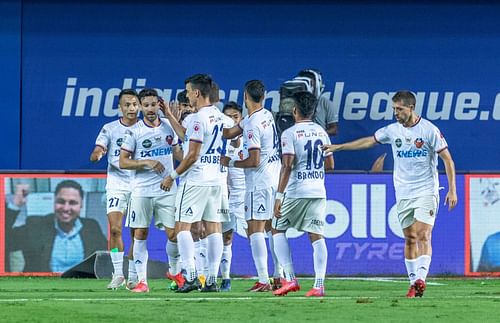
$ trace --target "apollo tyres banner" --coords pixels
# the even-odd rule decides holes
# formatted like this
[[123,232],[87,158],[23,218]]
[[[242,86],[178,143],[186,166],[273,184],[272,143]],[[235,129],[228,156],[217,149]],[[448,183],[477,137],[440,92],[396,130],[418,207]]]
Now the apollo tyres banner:
[[[393,121],[391,97],[398,89],[411,89],[417,96],[417,112],[437,125],[447,139],[458,170],[490,170],[499,168],[500,150],[491,146],[492,139],[500,137],[500,79],[498,27],[495,23],[500,13],[497,5],[439,4],[407,4],[403,3],[350,5],[346,3],[314,4],[299,1],[287,5],[256,2],[205,4],[201,2],[180,3],[116,1],[97,2],[31,1],[23,1],[22,30],[22,118],[20,169],[64,170],[105,169],[105,163],[91,164],[88,159],[101,125],[119,117],[117,96],[121,89],[155,87],[165,100],[172,100],[183,87],[185,78],[195,73],[210,73],[221,87],[221,100],[243,101],[242,89],[248,79],[262,79],[267,86],[266,108],[276,110],[279,102],[279,86],[303,68],[314,67],[322,71],[326,85],[325,93],[339,113],[339,134],[331,139],[336,143],[374,134],[375,130]],[[336,169],[368,170],[378,156],[388,151],[389,147],[380,146],[369,151],[347,152],[337,155]],[[385,169],[393,169],[390,156],[386,161]],[[475,159],[479,151],[485,158]],[[455,19],[442,20],[444,15]]]

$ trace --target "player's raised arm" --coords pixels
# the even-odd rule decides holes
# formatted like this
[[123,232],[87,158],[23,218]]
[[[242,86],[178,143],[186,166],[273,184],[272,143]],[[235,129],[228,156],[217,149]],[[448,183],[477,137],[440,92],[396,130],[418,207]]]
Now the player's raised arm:
[[224,128],[223,131],[223,137],[226,139],[232,139],[242,134],[243,131],[239,124],[236,125],[230,128]]
[[339,144],[323,145],[322,148],[325,152],[333,152],[343,150],[361,150],[370,148],[374,146],[377,142],[374,136],[370,136],[368,137],[364,137],[347,143]]

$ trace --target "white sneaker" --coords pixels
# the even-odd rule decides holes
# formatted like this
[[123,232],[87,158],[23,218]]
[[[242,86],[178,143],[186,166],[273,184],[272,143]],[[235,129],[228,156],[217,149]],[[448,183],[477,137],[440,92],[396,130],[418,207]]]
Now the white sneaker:
[[139,282],[136,280],[128,280],[126,284],[126,289],[128,290],[132,290],[136,287]]
[[116,275],[114,273],[111,282],[107,285],[107,289],[110,289],[115,290],[119,288],[125,284],[125,277],[122,275]]

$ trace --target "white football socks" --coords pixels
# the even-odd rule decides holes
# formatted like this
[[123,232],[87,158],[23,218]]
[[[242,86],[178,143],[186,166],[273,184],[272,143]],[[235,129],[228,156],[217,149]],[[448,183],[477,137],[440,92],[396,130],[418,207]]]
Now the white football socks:
[[263,232],[257,232],[250,235],[250,242],[254,264],[255,264],[259,279],[259,283],[268,284],[269,280],[267,264],[267,249],[266,245],[265,236]]
[[319,288],[323,287],[326,273],[328,254],[325,239],[320,239],[312,242],[313,250],[313,258],[315,274],[315,280],[314,287]]
[[181,256],[182,262],[187,272],[187,281],[194,281],[197,277],[196,273],[194,244],[191,233],[190,231],[180,231],[177,236],[178,250]]
[[222,258],[221,261],[220,268],[222,279],[229,279],[230,277],[230,272],[232,257],[232,244],[228,244],[230,245],[224,245],[223,248]]
[[134,238],[133,256],[139,282],[140,281],[147,281],[147,263],[148,259],[147,240],[139,240]]

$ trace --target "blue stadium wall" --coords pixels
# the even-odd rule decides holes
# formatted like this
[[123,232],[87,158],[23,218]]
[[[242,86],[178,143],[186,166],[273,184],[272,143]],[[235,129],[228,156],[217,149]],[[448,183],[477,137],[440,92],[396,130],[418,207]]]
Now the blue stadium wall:
[[[409,5],[402,1],[383,2],[371,1],[321,3],[300,1],[271,3],[244,1],[234,5],[225,0],[212,3],[191,1],[161,2],[109,1],[0,1],[0,51],[3,98],[0,102],[4,120],[1,132],[5,151],[0,157],[0,169],[80,170],[105,168],[104,162],[94,166],[87,160],[96,136],[102,124],[117,118],[117,94],[122,87],[141,88],[145,86],[159,88],[166,99],[172,98],[190,73],[203,72],[211,73],[223,89],[223,99],[242,101],[242,87],[246,80],[257,78],[264,81],[268,89],[267,108],[276,110],[279,85],[304,67],[316,67],[324,73],[327,96],[340,108],[340,133],[333,141],[341,142],[370,134],[392,120],[390,95],[399,89],[410,89],[417,93],[419,111],[441,128],[449,143],[458,170],[471,171],[499,170],[500,150],[493,144],[500,136],[500,64],[500,28],[496,20],[500,15],[500,6],[496,4],[464,2],[423,2]],[[373,161],[390,147],[381,146],[369,151],[340,153],[337,157],[336,169],[368,170]],[[388,157],[385,169],[392,169],[392,158]]]

